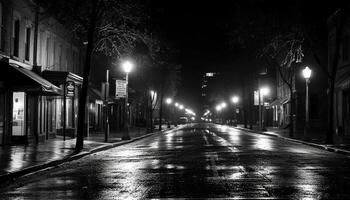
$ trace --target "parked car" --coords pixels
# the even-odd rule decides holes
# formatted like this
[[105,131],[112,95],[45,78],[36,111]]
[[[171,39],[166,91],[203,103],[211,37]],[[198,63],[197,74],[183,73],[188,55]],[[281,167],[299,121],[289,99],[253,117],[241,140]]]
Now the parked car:
[[188,118],[186,117],[180,117],[179,120],[179,124],[184,124],[188,123]]

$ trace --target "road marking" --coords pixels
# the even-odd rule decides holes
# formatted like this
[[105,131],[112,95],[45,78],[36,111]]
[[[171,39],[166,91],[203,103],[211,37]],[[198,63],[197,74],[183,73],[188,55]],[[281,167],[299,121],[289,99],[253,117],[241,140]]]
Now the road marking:
[[[210,169],[212,170],[214,177],[219,177],[219,174],[217,169],[216,162],[214,161],[218,160],[218,156],[217,152],[211,153],[212,152],[207,152],[209,153],[205,155],[208,156],[210,160]],[[210,145],[210,144],[206,135],[206,134],[210,132],[206,129],[204,132],[203,137],[205,141],[206,145]]]

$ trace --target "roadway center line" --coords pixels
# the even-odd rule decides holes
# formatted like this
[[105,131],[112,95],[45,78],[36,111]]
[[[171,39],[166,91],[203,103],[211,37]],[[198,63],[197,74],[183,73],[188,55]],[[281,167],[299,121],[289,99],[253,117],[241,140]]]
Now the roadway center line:
[[[215,177],[219,177],[218,171],[217,169],[216,162],[214,161],[218,160],[218,156],[217,152],[207,152],[206,156],[209,157],[210,161],[210,169],[212,170],[214,178]],[[210,144],[206,135],[206,134],[210,132],[206,129],[203,133],[203,137],[205,141],[206,145],[210,145]]]

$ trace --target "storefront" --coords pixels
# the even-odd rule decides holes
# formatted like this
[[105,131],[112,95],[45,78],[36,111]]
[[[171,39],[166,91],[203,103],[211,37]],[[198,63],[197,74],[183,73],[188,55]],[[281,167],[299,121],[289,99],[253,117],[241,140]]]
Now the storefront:
[[54,124],[52,126],[57,135],[63,136],[63,139],[66,139],[66,137],[74,138],[76,134],[76,129],[78,110],[78,100],[80,89],[82,84],[83,78],[77,75],[70,72],[58,71],[43,71],[43,77],[61,88],[61,95],[56,97],[51,101],[55,104],[52,106],[56,109],[52,113],[52,117],[55,118]]
[[45,97],[51,98],[54,96],[60,95],[60,89],[53,84],[43,78],[32,70],[32,66],[7,58],[3,58],[0,62],[0,71],[1,69],[0,78],[0,144],[26,144],[39,141],[45,138],[45,135],[40,131],[39,126],[42,120],[39,110],[41,106],[40,98]]

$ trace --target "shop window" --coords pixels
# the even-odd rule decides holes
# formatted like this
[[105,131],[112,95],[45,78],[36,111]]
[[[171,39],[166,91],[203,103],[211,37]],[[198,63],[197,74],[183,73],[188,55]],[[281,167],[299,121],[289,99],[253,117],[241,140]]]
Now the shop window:
[[13,112],[12,131],[12,135],[15,136],[24,136],[25,134],[24,124],[25,112],[25,96],[24,92],[14,92],[13,95]]
[[59,129],[63,127],[63,121],[62,117],[63,111],[63,100],[61,99],[57,99],[56,102],[56,125],[57,129]]
[[31,43],[30,45],[31,37],[31,28],[29,27],[27,27],[26,30],[25,46],[25,60],[29,61],[30,59],[30,47]]
[[20,29],[20,21],[19,19],[15,19],[14,21],[13,28],[14,26],[13,33],[13,56],[18,57],[19,57],[19,45]]
[[[66,128],[73,128],[74,126],[74,115],[73,110],[74,112],[73,105],[73,100],[69,98],[67,98],[66,101]],[[57,99],[56,102],[57,107],[56,108],[56,126],[58,129],[63,128],[64,118],[63,119],[64,113],[64,100],[62,99]]]
[[49,99],[47,102],[47,106],[48,108],[47,113],[47,117],[48,123],[47,121],[48,127],[47,126],[48,132],[54,132],[55,130],[56,125],[54,124],[56,124],[55,111],[55,103],[53,99]]
[[73,103],[72,99],[68,98],[70,99],[66,99],[66,105],[67,103],[66,107],[67,111],[66,109],[66,127],[72,128],[73,126]]

